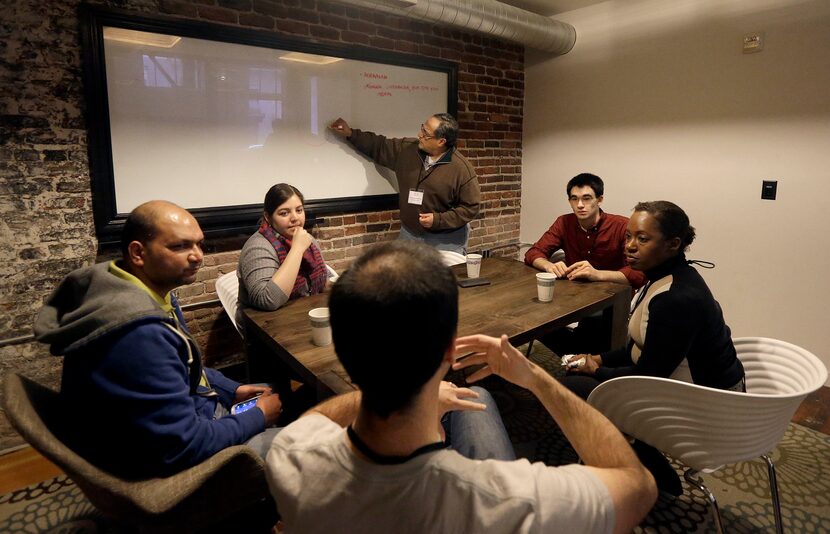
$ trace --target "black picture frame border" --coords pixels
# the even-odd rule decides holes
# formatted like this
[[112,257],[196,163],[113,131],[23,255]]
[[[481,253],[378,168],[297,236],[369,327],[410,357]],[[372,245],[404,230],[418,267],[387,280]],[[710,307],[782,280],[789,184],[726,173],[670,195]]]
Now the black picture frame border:
[[[458,85],[458,65],[450,61],[376,49],[360,45],[325,43],[278,34],[273,32],[129,11],[81,4],[79,10],[82,71],[85,91],[89,163],[95,232],[100,246],[111,245],[118,242],[127,214],[117,212],[103,37],[103,28],[107,26],[223,42],[322,55],[443,72],[448,76],[447,111],[453,115],[457,115]],[[209,207],[191,210],[207,237],[219,237],[254,231],[261,212],[260,204]],[[309,200],[305,203],[308,225],[313,224],[328,215],[392,209],[397,207],[397,193],[321,200]]]

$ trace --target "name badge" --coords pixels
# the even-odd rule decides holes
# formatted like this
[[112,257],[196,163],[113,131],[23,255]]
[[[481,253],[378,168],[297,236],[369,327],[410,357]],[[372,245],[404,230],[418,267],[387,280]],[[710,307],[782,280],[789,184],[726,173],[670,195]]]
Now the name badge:
[[421,206],[423,202],[424,191],[420,190],[410,189],[409,193],[408,202],[409,204]]

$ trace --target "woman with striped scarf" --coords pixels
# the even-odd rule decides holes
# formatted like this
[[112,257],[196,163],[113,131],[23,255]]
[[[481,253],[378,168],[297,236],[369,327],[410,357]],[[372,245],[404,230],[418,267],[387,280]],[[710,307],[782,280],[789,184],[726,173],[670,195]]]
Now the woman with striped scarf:
[[239,307],[251,307],[264,310],[276,310],[289,300],[319,293],[325,289],[327,281],[327,269],[316,241],[305,229],[304,197],[299,190],[289,184],[279,183],[270,188],[265,197],[263,216],[259,230],[247,240],[241,252],[237,271],[239,279]]

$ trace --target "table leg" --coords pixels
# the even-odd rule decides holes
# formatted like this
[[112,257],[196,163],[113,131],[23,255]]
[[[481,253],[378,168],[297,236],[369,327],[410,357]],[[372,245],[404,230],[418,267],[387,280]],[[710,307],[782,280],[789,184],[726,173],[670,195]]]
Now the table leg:
[[248,379],[249,383],[267,383],[272,384],[283,399],[287,399],[291,394],[290,380],[291,376],[290,371],[280,360],[263,345],[255,339],[246,341],[246,348],[248,367]]
[[333,371],[326,371],[317,376],[317,388],[318,402],[335,395],[353,392],[356,388]]
[[611,350],[624,347],[628,339],[628,319],[631,296],[630,288],[628,291],[621,291],[615,294],[612,305],[603,310],[603,314],[604,322],[610,326],[610,330],[605,330],[610,332],[610,346]]

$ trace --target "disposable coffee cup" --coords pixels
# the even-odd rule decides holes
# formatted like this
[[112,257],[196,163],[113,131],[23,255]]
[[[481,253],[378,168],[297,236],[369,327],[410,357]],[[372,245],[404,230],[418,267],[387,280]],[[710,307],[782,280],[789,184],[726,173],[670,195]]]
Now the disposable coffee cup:
[[482,254],[469,254],[466,256],[467,276],[469,278],[478,278],[480,275],[480,271],[482,258]]
[[551,302],[553,299],[553,294],[556,275],[552,273],[536,273],[537,284],[538,300],[541,302]]
[[332,341],[332,335],[329,316],[329,307],[312,308],[308,313],[311,325],[313,343],[318,346],[324,346],[329,345]]

